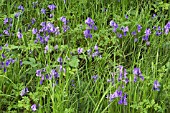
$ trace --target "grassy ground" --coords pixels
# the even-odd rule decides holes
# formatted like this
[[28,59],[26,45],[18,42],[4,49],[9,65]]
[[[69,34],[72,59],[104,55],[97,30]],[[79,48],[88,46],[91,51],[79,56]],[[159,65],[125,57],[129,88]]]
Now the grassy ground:
[[170,3],[165,0],[150,1],[120,0],[65,0],[49,0],[48,2],[45,0],[38,1],[26,0],[21,1],[17,0],[10,1],[6,0],[0,0],[0,7],[0,60],[0,111],[5,112],[18,113],[22,112],[27,113],[31,112],[44,113],[97,113],[169,113],[170,111],[170,60],[170,32]]

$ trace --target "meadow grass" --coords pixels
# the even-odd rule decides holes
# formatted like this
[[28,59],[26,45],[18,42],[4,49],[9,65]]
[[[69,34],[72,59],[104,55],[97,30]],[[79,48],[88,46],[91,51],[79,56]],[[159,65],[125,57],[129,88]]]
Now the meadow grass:
[[[65,0],[45,0],[29,1],[25,0],[21,1],[17,0],[10,1],[6,0],[1,0],[0,5],[0,55],[0,112],[23,113],[35,112],[40,113],[131,113],[170,113],[170,84],[169,80],[170,70],[170,35],[168,32],[170,29],[170,4],[167,0],[150,1],[140,0],[142,1],[128,0]],[[138,28],[140,24],[143,28]],[[45,9],[44,15],[42,9]]]

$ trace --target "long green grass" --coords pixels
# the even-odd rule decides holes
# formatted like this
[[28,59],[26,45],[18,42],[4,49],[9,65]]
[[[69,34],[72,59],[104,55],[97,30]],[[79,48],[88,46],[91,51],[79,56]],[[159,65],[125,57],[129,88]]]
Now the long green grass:
[[[67,0],[65,4],[63,0],[38,0],[35,4],[35,8],[33,8],[33,0],[0,0],[0,35],[0,47],[2,47],[0,61],[0,112],[19,113],[28,113],[33,112],[31,106],[36,103],[36,108],[35,112],[40,113],[127,113],[170,113],[170,76],[170,34],[164,34],[164,27],[170,20],[170,4],[167,0],[147,1],[143,0],[139,1],[131,0]],[[56,36],[52,34],[46,44],[41,44],[40,42],[34,43],[36,39],[36,35],[32,34],[32,28],[40,29],[41,22],[50,22],[60,29],[60,34]],[[96,31],[92,30],[92,38],[85,38],[83,32],[87,27],[85,20],[89,17],[93,19],[98,29]],[[127,105],[122,105],[118,104],[120,97],[115,98],[110,102],[108,97],[117,90],[122,90],[122,92],[127,94]],[[126,69],[129,83],[125,84],[124,81],[118,81],[120,72],[118,66],[123,66],[123,70]],[[134,82],[134,76],[133,71],[135,67],[139,67],[144,78],[143,82],[138,76],[137,82]],[[63,24],[59,19],[64,15],[68,21],[68,25],[70,28],[67,32],[63,32],[62,28]],[[10,35],[6,36],[3,31],[9,28],[9,24],[4,24],[4,18],[13,18],[9,31]],[[149,37],[149,45],[142,39],[147,28],[151,28],[151,34]],[[55,69],[59,76],[50,80],[46,80],[46,75],[50,74],[52,69]],[[98,45],[98,50],[101,56],[90,57],[87,52],[90,48],[93,54],[95,51],[95,45]],[[120,28],[128,26],[129,30],[125,36],[118,38],[117,33],[123,33]],[[36,70],[45,69],[42,75],[44,75],[44,81],[40,85],[41,77],[36,76]],[[109,24],[112,19],[119,25],[116,33],[112,32],[113,28]],[[15,62],[6,67],[6,73],[1,63],[5,64],[11,57]],[[160,84],[159,91],[153,89],[153,84],[156,79]],[[160,26],[162,34],[156,37],[156,31],[153,26]],[[51,12],[48,6],[50,4],[56,4],[55,10]],[[24,88],[28,88],[29,92],[22,96],[20,94]],[[59,56],[63,59],[62,64],[62,70],[60,70],[60,64],[58,61]],[[142,25],[141,32],[137,33],[137,25]],[[23,37],[18,40],[17,33],[21,31]],[[83,47],[83,53],[78,54],[77,49]],[[24,8],[24,11],[17,9],[21,4]],[[46,14],[41,13],[42,8],[46,9]],[[46,54],[44,52],[47,44],[49,48]],[[21,13],[19,17],[14,17],[17,12]],[[132,31],[136,31],[136,36],[131,35]],[[33,18],[36,20],[34,24],[31,23]],[[53,18],[49,18],[50,14],[54,14]],[[58,44],[58,49],[53,48]],[[138,42],[134,42],[135,38],[137,38]],[[98,78],[94,80],[94,75]],[[156,13],[156,17],[152,16]],[[3,54],[6,56],[4,59]],[[128,18],[125,17],[127,14]]]

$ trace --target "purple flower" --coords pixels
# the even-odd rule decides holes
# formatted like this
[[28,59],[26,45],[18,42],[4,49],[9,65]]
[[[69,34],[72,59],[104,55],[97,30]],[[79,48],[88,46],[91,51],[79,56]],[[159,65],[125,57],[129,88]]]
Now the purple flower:
[[113,32],[116,32],[117,27],[118,29],[118,24],[116,23],[112,20],[110,22],[110,26],[113,27]]
[[36,70],[36,76],[42,77],[40,76],[42,76],[41,73],[43,71],[39,70]]
[[137,78],[135,77],[138,76],[143,80],[144,80],[144,78],[139,68],[134,68],[133,72],[134,76],[134,80],[135,82]]
[[63,31],[65,32],[70,29],[70,27],[64,24],[62,27]]
[[128,26],[125,27],[121,30],[124,32],[124,36],[126,36],[126,34],[129,30]]
[[61,64],[62,64],[63,60],[60,56],[57,61]]
[[121,91],[117,90],[112,94],[111,93],[109,97],[106,98],[109,98],[109,101],[113,101],[113,99],[118,97],[122,97],[122,91],[120,90]]
[[8,22],[8,18],[5,18],[4,20],[4,24],[7,24]]
[[33,25],[36,21],[35,18],[32,18],[31,22]]
[[12,60],[7,60],[6,63],[6,67],[8,67],[10,65],[11,61]]
[[41,12],[42,14],[46,14],[46,10],[43,8],[42,7]]
[[142,26],[141,25],[137,25],[137,29],[139,33],[140,32],[142,28]]
[[92,38],[92,34],[91,34],[89,29],[86,29],[84,32],[85,39],[86,38]]
[[123,98],[122,96],[118,103],[119,104],[127,105],[127,94],[124,94]]
[[93,77],[92,75],[92,79],[94,80],[95,83],[98,77],[98,75],[94,75]]
[[19,8],[17,9],[24,11],[24,7],[21,5],[17,7]]
[[54,15],[52,14],[50,14],[49,18],[53,18]]
[[125,18],[128,19],[128,15],[125,15]]
[[165,28],[165,34],[167,35],[169,33],[170,25],[170,21],[165,25],[164,30]]
[[32,30],[32,34],[36,34],[38,32],[37,28],[33,28]]
[[57,7],[53,4],[50,5],[48,5],[48,8],[52,11]]
[[94,22],[89,16],[85,21],[86,24],[90,26],[93,26],[94,24]]
[[1,53],[3,54],[1,55],[3,59],[6,58],[5,54]]
[[31,107],[32,111],[36,111],[37,110],[36,105],[37,104],[33,104]]
[[143,35],[142,40],[147,41],[148,41],[149,36],[144,36]]
[[93,20],[89,17],[85,20],[85,22],[88,26],[90,30],[91,29],[97,30],[97,26],[95,26],[95,24]]
[[22,60],[20,60],[20,66],[22,66]]
[[8,30],[4,30],[3,32],[4,34],[9,36],[10,35]]
[[45,47],[44,54],[45,52],[46,54],[49,49],[48,45],[46,45]]
[[17,36],[20,40],[23,36],[21,32],[18,32],[17,35]]
[[134,36],[137,34],[136,31],[133,31],[131,34]]
[[2,50],[2,46],[0,46],[0,50]]
[[20,16],[21,14],[21,12],[16,12],[18,13],[15,13],[14,17],[16,18]]
[[55,30],[55,35],[59,35],[60,34],[60,30],[59,27],[56,27]]
[[25,88],[21,91],[20,95],[23,96],[27,93],[29,92],[28,89],[29,88]]
[[145,36],[149,36],[151,33],[151,31],[148,27],[145,31]]
[[63,16],[59,19],[66,25],[68,21],[67,21],[66,17]]
[[96,44],[94,47],[94,50],[98,51],[98,46]]
[[156,80],[155,79],[153,86],[153,90],[161,91],[160,90],[160,88],[159,90],[160,85],[158,81]]
[[83,52],[83,48],[78,48],[77,50],[78,54],[81,54]]
[[118,24],[116,23],[112,20],[110,22],[110,26],[116,28],[118,28]]
[[118,38],[122,38],[122,34],[118,33],[117,34]]

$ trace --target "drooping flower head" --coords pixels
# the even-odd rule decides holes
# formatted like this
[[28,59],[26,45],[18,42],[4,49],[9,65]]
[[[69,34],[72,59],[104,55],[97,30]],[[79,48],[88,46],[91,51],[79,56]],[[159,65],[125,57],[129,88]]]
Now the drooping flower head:
[[143,81],[144,79],[144,78],[139,68],[134,68],[133,72],[134,76],[134,81],[135,83],[137,78],[135,77],[139,76]]
[[57,7],[53,4],[50,5],[48,5],[48,8],[52,11]]
[[37,110],[36,105],[37,104],[33,104],[31,107],[32,111],[36,111]]
[[155,79],[153,86],[153,90],[155,90],[159,91],[160,89],[159,90],[160,85],[158,81],[156,80]]
[[25,88],[21,91],[20,95],[23,96],[27,93],[29,92],[28,89],[29,88]]

